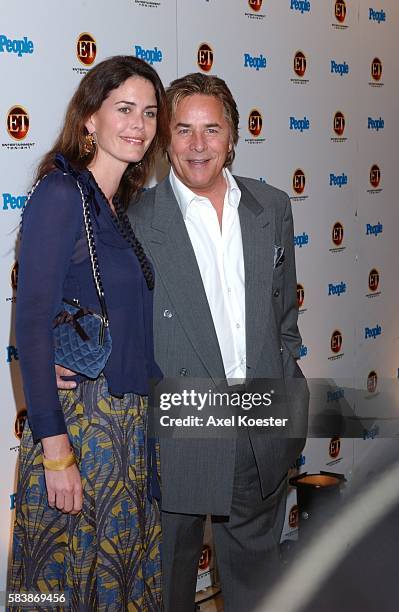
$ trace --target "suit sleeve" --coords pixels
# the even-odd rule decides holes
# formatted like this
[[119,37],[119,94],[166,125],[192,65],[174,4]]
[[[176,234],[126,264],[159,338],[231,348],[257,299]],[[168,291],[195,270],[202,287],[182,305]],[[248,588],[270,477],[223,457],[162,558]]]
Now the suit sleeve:
[[44,437],[66,433],[65,421],[59,400],[54,367],[54,353],[52,323],[63,298],[63,284],[69,269],[72,253],[83,222],[82,207],[79,194],[74,179],[57,171],[53,171],[40,183],[27,205],[23,218],[19,260],[19,268],[16,313],[16,333],[19,359],[22,375],[29,422],[35,442]]
[[297,324],[298,314],[296,286],[297,288],[295,258],[293,220],[292,215],[291,204],[288,196],[286,196],[286,204],[282,224],[282,243],[284,247],[285,260],[284,262],[283,311],[280,330],[283,350],[295,359],[299,358],[302,341]]

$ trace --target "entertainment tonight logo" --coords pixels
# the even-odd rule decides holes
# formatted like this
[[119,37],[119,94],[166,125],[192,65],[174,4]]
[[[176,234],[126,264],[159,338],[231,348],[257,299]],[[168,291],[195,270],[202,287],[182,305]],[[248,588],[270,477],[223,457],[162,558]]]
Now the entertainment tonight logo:
[[251,110],[248,117],[248,121],[247,125],[248,131],[251,134],[252,138],[246,138],[244,142],[251,144],[257,144],[265,142],[265,138],[262,138],[261,135],[263,127],[263,118],[261,112],[256,108]]
[[18,104],[9,109],[6,118],[6,123],[7,133],[11,141],[2,143],[2,147],[9,149],[31,149],[35,144],[34,142],[27,142],[26,139],[30,129],[31,125],[29,114],[27,110],[23,106]]
[[246,3],[250,10],[250,12],[245,12],[245,16],[249,19],[254,20],[262,20],[264,19],[266,15],[261,11],[263,3],[263,0],[241,0]]
[[73,71],[81,75],[86,74],[94,62],[96,58],[97,52],[97,45],[96,40],[93,35],[87,32],[82,32],[78,37],[76,43],[76,56],[78,60],[82,66],[77,67],[73,67]]
[[292,83],[300,85],[304,85],[309,83],[309,79],[305,78],[308,65],[307,59],[304,53],[299,49],[295,54],[293,60],[292,67],[293,71],[296,76],[291,78]]

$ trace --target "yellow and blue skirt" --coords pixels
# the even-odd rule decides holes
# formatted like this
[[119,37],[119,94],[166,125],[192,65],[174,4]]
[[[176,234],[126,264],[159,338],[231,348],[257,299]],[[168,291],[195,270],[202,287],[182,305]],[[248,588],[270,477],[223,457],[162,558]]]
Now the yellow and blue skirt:
[[[68,515],[48,506],[43,466],[41,460],[41,444],[34,444],[29,426],[26,424],[21,442],[12,563],[9,573],[8,590],[13,592],[34,591],[41,593],[66,592],[69,603],[58,610],[85,611],[132,611],[149,612],[161,610],[161,533],[159,508],[155,500],[150,501],[148,494],[148,452],[146,435],[147,399],[134,394],[127,394],[121,399],[110,396],[104,376],[96,380],[82,383],[76,389],[59,392],[69,436],[80,470],[83,488],[83,508],[79,515]],[[36,604],[33,610],[45,610]]]

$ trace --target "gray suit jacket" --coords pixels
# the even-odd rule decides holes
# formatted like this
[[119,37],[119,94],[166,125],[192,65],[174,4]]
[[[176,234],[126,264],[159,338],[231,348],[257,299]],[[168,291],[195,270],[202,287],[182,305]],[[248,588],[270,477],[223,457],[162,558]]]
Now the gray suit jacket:
[[[179,207],[167,177],[156,187],[144,193],[138,202],[131,207],[129,215],[136,232],[155,268],[154,323],[155,357],[166,378],[184,376],[215,379],[224,378],[223,363],[214,326],[196,259]],[[252,179],[235,177],[242,192],[239,210],[244,256],[246,295],[246,337],[248,378],[279,378],[303,375],[296,363],[301,343],[297,325],[296,280],[291,206],[287,195],[272,187]],[[234,477],[235,439],[202,440],[198,439],[180,440],[162,438],[161,446],[162,508],[170,512],[229,515]],[[304,439],[271,439],[267,436],[253,436],[251,440],[259,471],[263,494],[270,494],[278,485],[303,448]],[[298,400],[295,409],[300,418],[306,418],[308,399],[306,390]],[[274,245],[285,247],[284,263],[274,268]]]

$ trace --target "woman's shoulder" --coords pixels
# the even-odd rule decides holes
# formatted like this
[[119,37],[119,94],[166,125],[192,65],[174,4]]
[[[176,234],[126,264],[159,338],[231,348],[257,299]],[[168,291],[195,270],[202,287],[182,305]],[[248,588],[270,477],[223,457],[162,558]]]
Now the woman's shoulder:
[[35,217],[38,221],[56,221],[63,222],[75,218],[77,222],[81,220],[82,214],[81,194],[78,184],[77,177],[56,162],[55,167],[44,176],[33,186],[30,197],[26,205],[23,215],[23,226],[31,216]]

